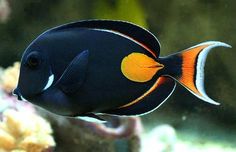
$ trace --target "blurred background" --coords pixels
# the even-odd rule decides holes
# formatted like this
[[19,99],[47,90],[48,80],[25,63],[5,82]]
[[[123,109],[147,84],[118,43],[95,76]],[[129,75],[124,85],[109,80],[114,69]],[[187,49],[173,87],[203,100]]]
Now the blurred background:
[[177,86],[176,90],[166,103],[152,113],[141,117],[144,127],[144,133],[143,138],[148,138],[148,132],[160,124],[168,124],[176,130],[178,137],[187,142],[190,141],[201,146],[205,145],[209,142],[213,142],[235,148],[236,142],[236,56],[235,48],[236,44],[236,21],[235,17],[236,1],[232,0],[171,0],[167,1],[155,0],[69,0],[55,0],[51,1],[45,0],[0,0],[0,66],[5,67],[12,65],[14,61],[19,61],[24,50],[30,42],[46,29],[69,22],[87,19],[112,19],[130,21],[146,28],[152,32],[159,40],[161,44],[161,57],[192,46],[204,41],[213,40],[221,41],[230,44],[233,48],[215,48],[208,56],[205,69],[205,83],[206,91],[210,97],[222,104],[219,106],[211,105],[200,100],[195,97],[180,85]]

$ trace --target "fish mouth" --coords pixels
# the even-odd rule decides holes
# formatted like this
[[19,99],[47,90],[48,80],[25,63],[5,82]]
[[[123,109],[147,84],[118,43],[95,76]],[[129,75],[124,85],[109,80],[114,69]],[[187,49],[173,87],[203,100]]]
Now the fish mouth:
[[35,98],[35,97],[40,95],[50,87],[52,86],[54,79],[54,75],[52,74],[48,79],[48,81],[46,85],[45,86],[42,91],[38,91],[37,93],[31,94],[26,94],[24,93],[22,94],[18,86],[12,91],[12,95],[16,97],[17,97],[18,100],[23,101],[29,101],[31,99]]
[[[42,91],[42,92],[40,92],[35,95],[37,95],[41,94],[41,93],[49,88],[50,87],[51,87],[54,81],[54,74],[51,74],[48,78],[47,84],[45,86]],[[27,101],[22,95],[20,92],[18,86],[17,88],[13,90],[12,94],[18,98],[16,99],[23,101]],[[31,97],[26,97],[29,98]]]

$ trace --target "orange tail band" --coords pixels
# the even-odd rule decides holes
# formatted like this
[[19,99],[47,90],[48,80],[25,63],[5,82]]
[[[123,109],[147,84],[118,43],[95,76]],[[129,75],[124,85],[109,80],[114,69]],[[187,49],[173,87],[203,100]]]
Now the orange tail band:
[[231,47],[231,46],[225,43],[214,41],[208,41],[210,42],[205,42],[187,49],[183,51],[176,55],[175,56],[181,57],[182,61],[181,70],[181,75],[177,77],[175,77],[175,79],[192,93],[199,98],[203,100],[212,104],[219,105],[219,103],[209,98],[205,91],[204,86],[204,68],[207,56],[210,50],[213,48],[221,46],[224,47]]

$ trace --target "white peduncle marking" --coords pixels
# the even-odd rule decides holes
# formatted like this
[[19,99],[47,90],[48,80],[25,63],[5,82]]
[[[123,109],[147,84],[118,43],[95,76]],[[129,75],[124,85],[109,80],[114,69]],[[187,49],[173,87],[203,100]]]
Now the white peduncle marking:
[[27,101],[22,95],[20,96],[23,101]]
[[102,124],[100,123],[106,123],[106,121],[100,120],[92,117],[86,116],[78,116],[80,117],[76,117],[80,119],[88,122],[98,123]]
[[52,74],[53,75],[49,76],[48,81],[46,85],[43,90],[43,91],[49,88],[53,83],[54,79],[54,75]]

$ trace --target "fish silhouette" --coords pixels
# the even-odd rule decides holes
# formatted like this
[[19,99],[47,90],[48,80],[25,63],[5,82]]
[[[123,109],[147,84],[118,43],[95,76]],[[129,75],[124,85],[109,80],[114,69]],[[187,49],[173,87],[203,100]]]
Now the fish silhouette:
[[197,97],[204,101],[217,105],[219,104],[208,97],[204,89],[204,67],[207,55],[210,50],[215,47],[231,47],[228,44],[216,41],[208,41],[189,48],[177,53],[164,57],[159,57],[160,51],[160,44],[156,37],[149,31],[141,27],[131,23],[122,21],[102,20],[87,20],[66,24],[47,30],[36,38],[26,49],[22,57],[20,71],[18,86],[13,93],[21,100],[25,99],[34,104],[44,108],[54,113],[65,116],[83,116],[103,120],[98,116],[101,114],[106,114],[124,116],[143,115],[154,110],[164,103],[174,90],[177,82],[179,83]]

